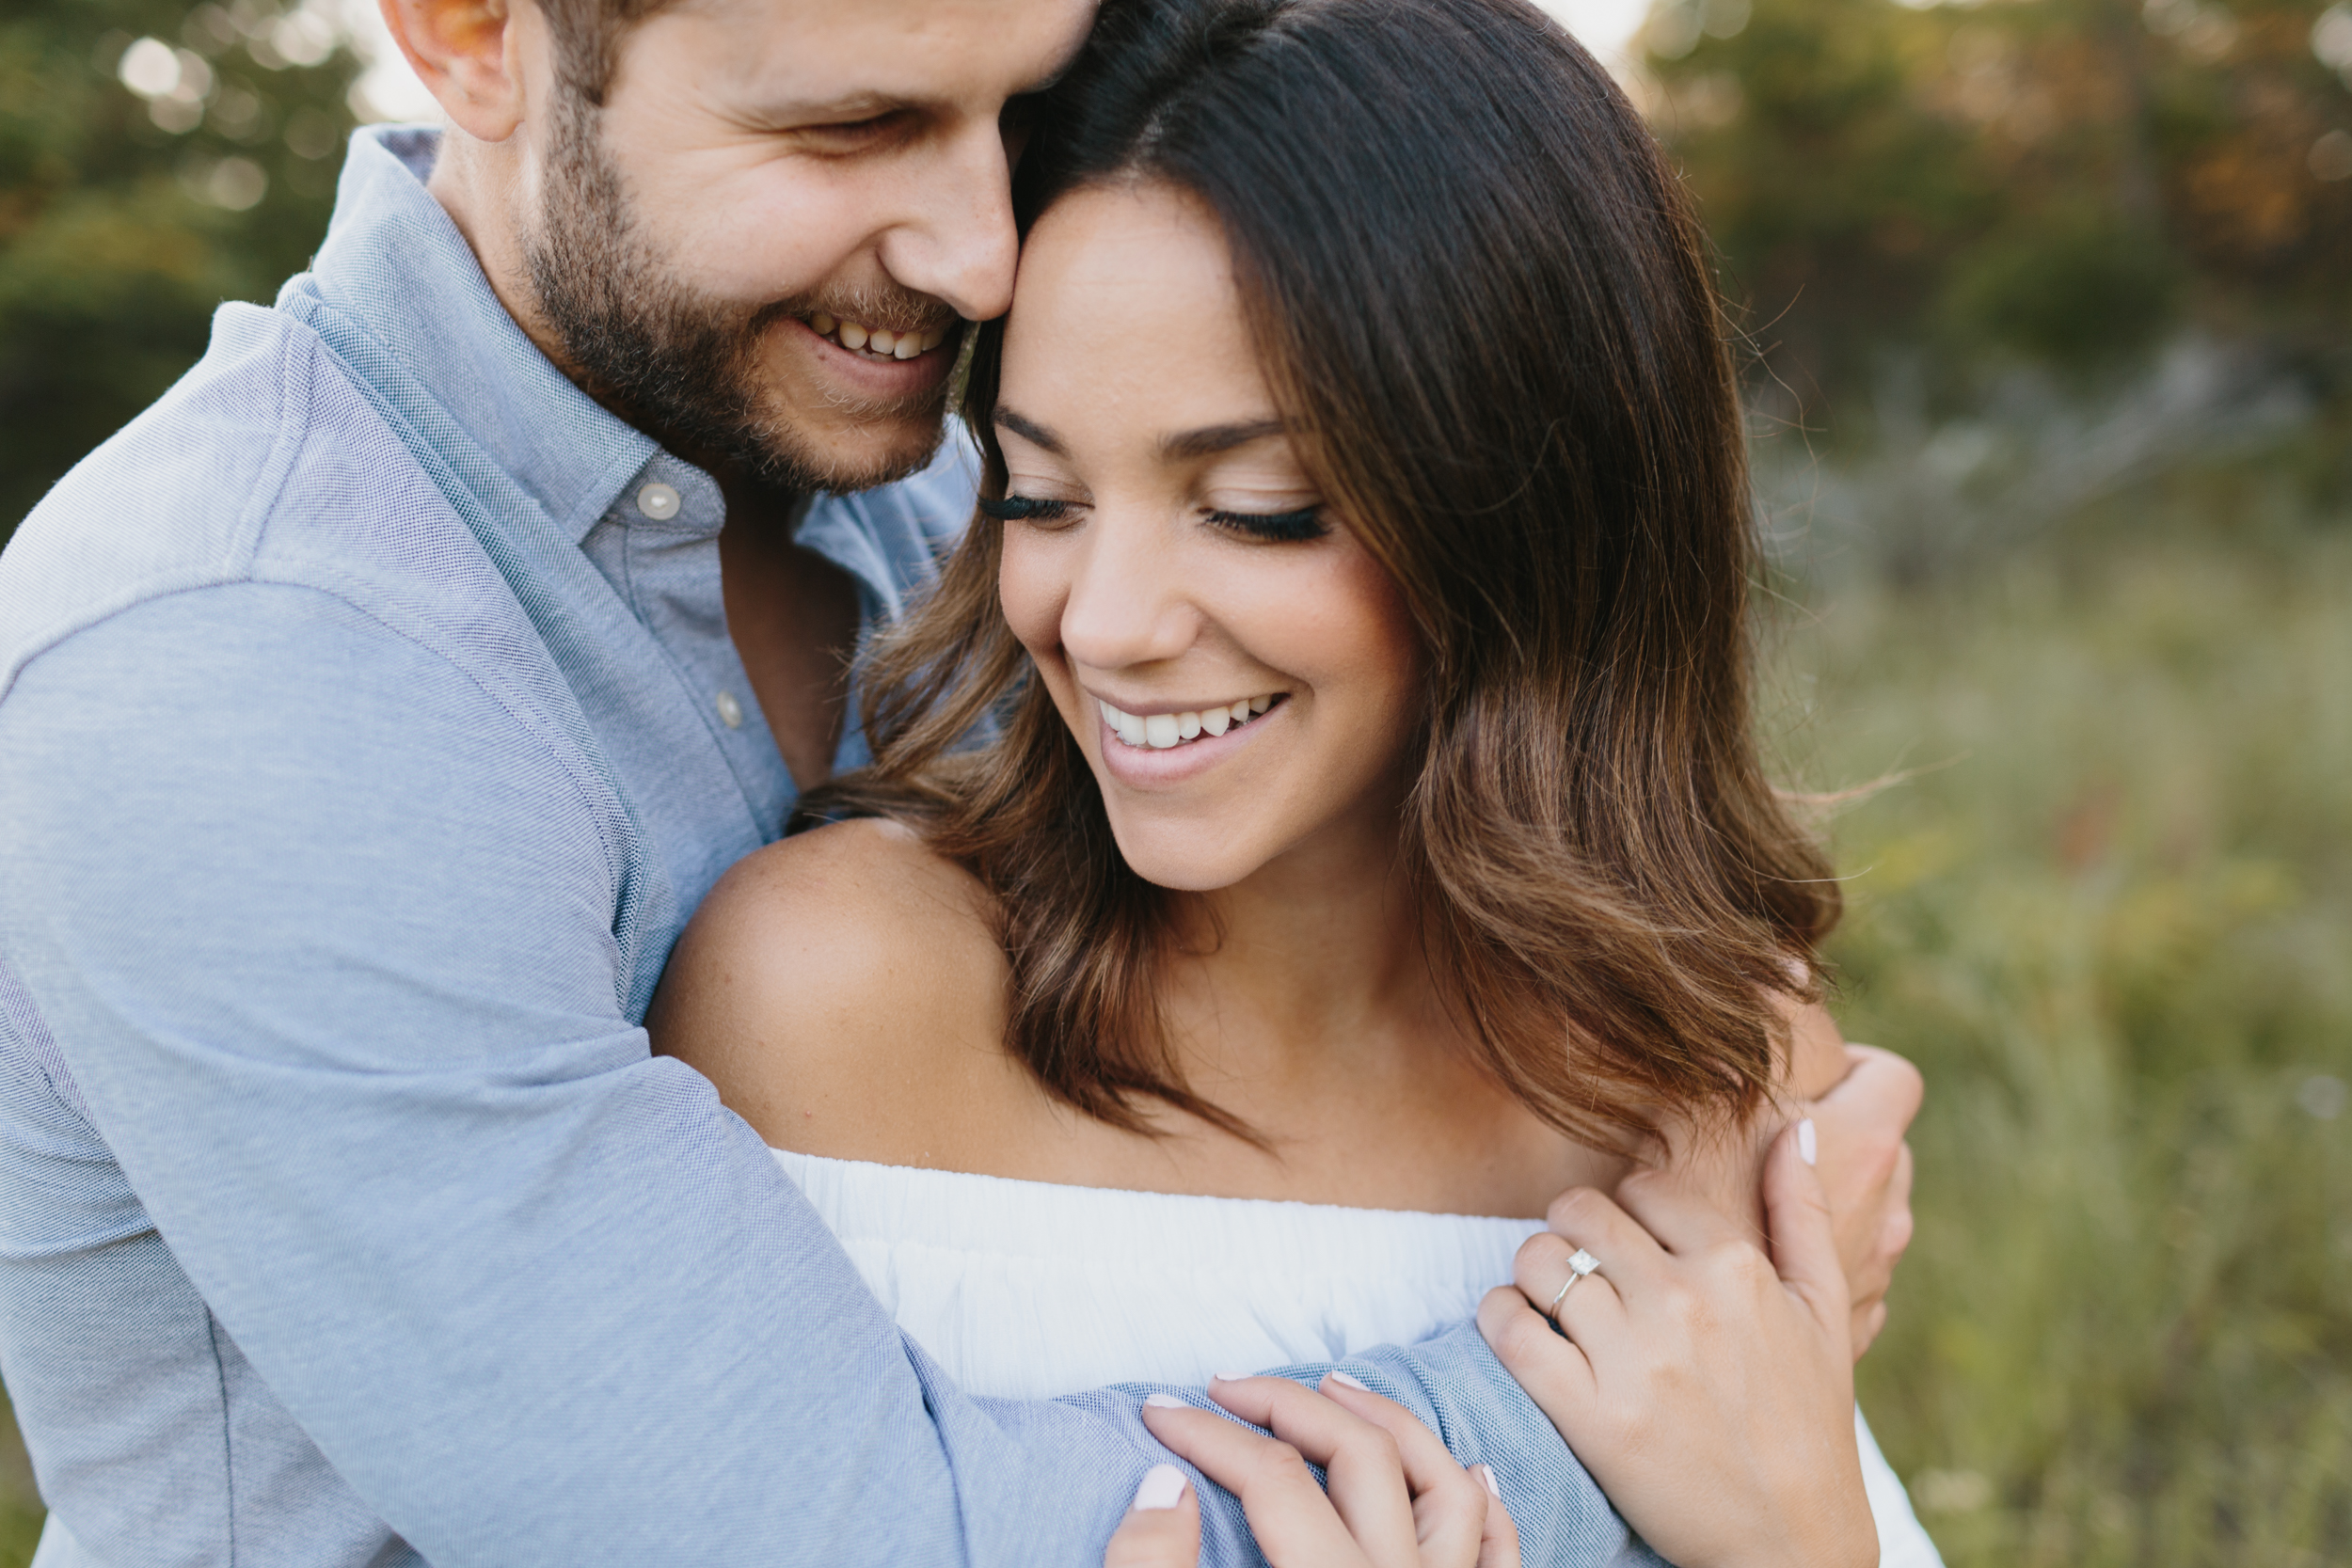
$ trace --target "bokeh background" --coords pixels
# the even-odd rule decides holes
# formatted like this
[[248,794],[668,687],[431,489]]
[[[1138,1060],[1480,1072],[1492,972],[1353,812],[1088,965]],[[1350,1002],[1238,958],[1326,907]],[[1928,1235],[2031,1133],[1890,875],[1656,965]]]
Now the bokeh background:
[[[1792,787],[1810,793],[1848,880],[1851,914],[1835,945],[1848,1033],[1912,1054],[1931,1088],[1917,1132],[1919,1232],[1861,1386],[1884,1445],[1952,1564],[2302,1564],[2352,1562],[2352,0],[1564,0],[1557,8],[1634,94],[1688,173],[1736,303],[1772,562],[1766,724]],[[364,0],[10,0],[0,23],[0,536],[76,460],[194,360],[217,301],[267,298],[317,244],[348,128],[424,109]],[[9,1422],[0,1429],[0,1568],[27,1558],[40,1513]]]

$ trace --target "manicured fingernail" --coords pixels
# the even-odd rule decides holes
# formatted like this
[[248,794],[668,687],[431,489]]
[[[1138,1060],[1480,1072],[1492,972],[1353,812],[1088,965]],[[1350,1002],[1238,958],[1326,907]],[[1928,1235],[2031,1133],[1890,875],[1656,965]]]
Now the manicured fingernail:
[[1181,1470],[1170,1465],[1161,1464],[1153,1465],[1144,1476],[1132,1506],[1136,1512],[1164,1511],[1175,1508],[1182,1499],[1187,1480]]
[[1185,1402],[1172,1395],[1165,1393],[1153,1393],[1146,1398],[1143,1402],[1146,1406],[1167,1409],[1181,1409],[1191,1408]]
[[1366,1384],[1343,1370],[1333,1370],[1329,1375],[1330,1380],[1349,1387],[1368,1393],[1373,1392]]
[[1498,1479],[1490,1465],[1484,1464],[1473,1466],[1473,1473],[1476,1474],[1493,1498],[1501,1500],[1502,1493]]
[[1242,1381],[1255,1374],[1228,1371],[1214,1373],[1211,1381],[1218,1383],[1232,1383]]
[[1807,1117],[1799,1122],[1797,1130],[1798,1151],[1802,1160],[1809,1166],[1817,1164],[1818,1149],[1818,1136],[1813,1118]]

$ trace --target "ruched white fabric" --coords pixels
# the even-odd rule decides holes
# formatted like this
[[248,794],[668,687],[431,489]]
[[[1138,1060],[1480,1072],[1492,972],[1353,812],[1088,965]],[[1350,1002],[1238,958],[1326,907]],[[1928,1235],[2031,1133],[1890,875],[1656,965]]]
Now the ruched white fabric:
[[[774,1156],[834,1231],[884,1307],[969,1393],[1039,1399],[1126,1382],[1200,1385],[1216,1375],[1335,1360],[1379,1344],[1410,1344],[1472,1314],[1486,1290],[1509,1280],[1516,1248],[1543,1222],[1078,1187],[822,1158],[777,1149]],[[1882,1541],[1882,1568],[1941,1568],[1941,1560],[1857,1411],[1864,1471]]]

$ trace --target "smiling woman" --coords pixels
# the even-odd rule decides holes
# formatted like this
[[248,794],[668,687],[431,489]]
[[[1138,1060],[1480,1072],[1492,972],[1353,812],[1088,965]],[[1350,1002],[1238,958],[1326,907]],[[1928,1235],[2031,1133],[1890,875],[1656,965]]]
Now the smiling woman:
[[[922,819],[929,843],[987,888],[1012,971],[1009,1040],[1057,1097],[1117,1126],[1143,1127],[1140,1094],[1237,1131],[1242,1120],[1196,1096],[1168,1031],[1169,953],[1240,917],[1252,877],[1359,892],[1395,916],[1366,940],[1402,963],[1423,952],[1468,1053],[1547,1123],[1596,1146],[1637,1138],[1653,1103],[1751,1109],[1774,1083],[1770,1006],[1836,916],[1826,866],[1772,800],[1748,736],[1744,593],[1752,549],[1741,434],[1696,229],[1647,135],[1597,66],[1553,28],[1523,50],[1498,41],[1541,21],[1508,7],[1434,8],[1409,24],[1472,74],[1442,90],[1396,68],[1321,8],[1236,7],[1209,29],[1259,44],[1175,90],[1147,79],[1155,53],[1106,45],[1015,183],[1028,237],[1012,314],[977,343],[968,416],[990,460],[983,518],[928,614],[878,654],[869,681],[879,768],[829,804]],[[1034,671],[999,746],[976,760],[951,757],[954,738]],[[1263,718],[1219,736],[1205,716],[1263,700]]]

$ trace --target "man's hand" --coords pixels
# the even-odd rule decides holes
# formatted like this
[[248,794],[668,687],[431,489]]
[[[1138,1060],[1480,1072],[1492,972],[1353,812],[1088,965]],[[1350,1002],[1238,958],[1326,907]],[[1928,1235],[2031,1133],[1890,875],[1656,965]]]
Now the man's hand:
[[1851,1305],[1851,1338],[1857,1359],[1886,1322],[1885,1298],[1896,1265],[1911,1238],[1912,1155],[1903,1138],[1923,1097],[1922,1077],[1907,1060],[1879,1048],[1845,1045],[1825,1011],[1816,1006],[1796,1014],[1791,1067],[1796,1095],[1819,1094],[1788,1106],[1786,1117],[1767,1114],[1740,1132],[1729,1134],[1677,1119],[1664,1125],[1666,1160],[1646,1174],[1708,1204],[1761,1240],[1766,1230],[1756,1182],[1765,1149],[1794,1118],[1810,1117],[1816,1125],[1818,1178],[1827,1199]]
[[1914,1160],[1904,1136],[1921,1103],[1924,1080],[1906,1059],[1875,1047],[1844,1045],[1850,1066],[1845,1076],[1805,1109],[1818,1129],[1818,1174],[1827,1197],[1851,1303],[1853,1353],[1858,1360],[1886,1323],[1886,1296],[1896,1266],[1913,1235],[1914,1224],[1909,1203]]

